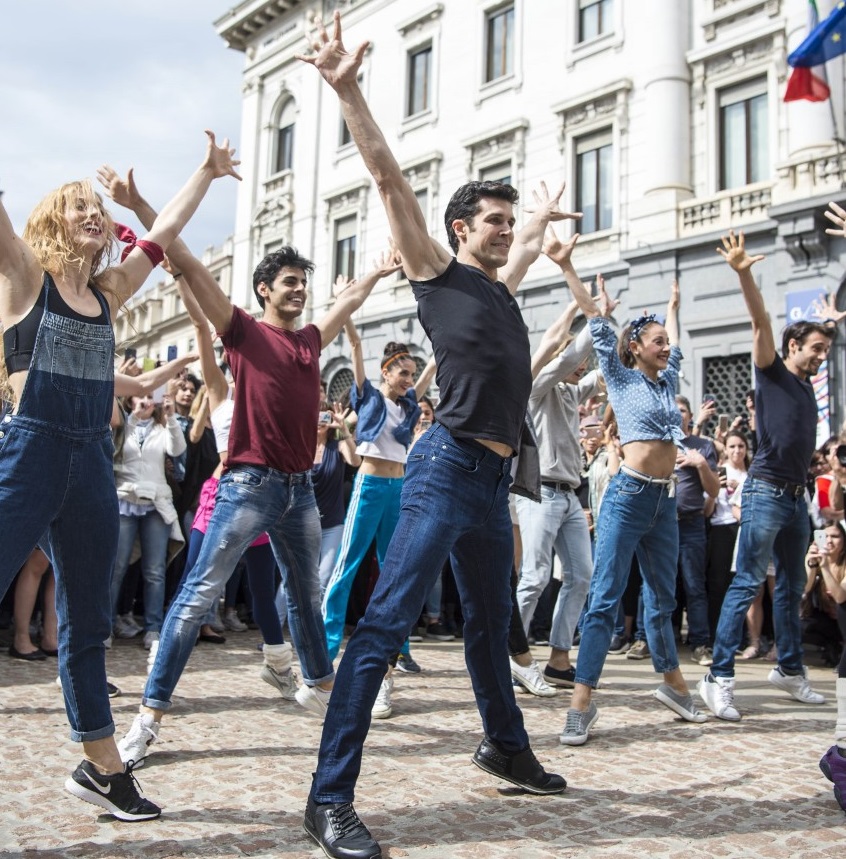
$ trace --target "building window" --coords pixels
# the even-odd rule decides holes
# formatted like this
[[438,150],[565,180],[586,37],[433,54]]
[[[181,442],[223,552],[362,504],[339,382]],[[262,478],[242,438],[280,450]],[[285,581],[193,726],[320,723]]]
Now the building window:
[[280,114],[276,134],[274,166],[274,173],[292,169],[296,105],[293,99],[288,99]]
[[720,190],[730,189],[765,180],[769,175],[767,81],[763,78],[722,90],[719,94],[720,176]]
[[344,398],[348,396],[351,388],[354,383],[354,375],[352,370],[348,368],[340,368],[334,375],[329,383],[327,390],[327,398],[330,402],[343,402]]
[[412,116],[431,109],[431,97],[430,93],[432,60],[432,49],[431,44],[410,53],[408,57],[408,82],[406,112],[406,116]]
[[703,364],[703,373],[704,385],[702,395],[704,400],[705,394],[715,397],[718,413],[728,414],[730,423],[735,417],[746,414],[745,398],[747,393],[752,387],[752,365],[750,352],[734,355],[705,358]]
[[576,161],[576,209],[584,214],[579,224],[579,229],[585,233],[608,229],[612,226],[612,143],[610,130],[604,132],[577,139],[575,143]]
[[505,184],[511,184],[512,174],[512,165],[511,160],[482,168],[479,172],[479,181],[499,182]]
[[612,11],[613,0],[579,0],[579,11],[578,30],[579,42],[584,42],[598,37],[611,31],[613,26],[612,19]]
[[335,261],[334,270],[335,276],[342,275],[347,278],[355,278],[355,273],[357,232],[357,219],[354,215],[338,219],[335,223]]
[[514,33],[515,25],[514,6],[510,5],[489,13],[486,19],[486,62],[485,81],[489,82],[513,73],[514,57]]
[[422,189],[415,190],[415,197],[425,220],[428,226],[429,216],[429,196],[427,187]]

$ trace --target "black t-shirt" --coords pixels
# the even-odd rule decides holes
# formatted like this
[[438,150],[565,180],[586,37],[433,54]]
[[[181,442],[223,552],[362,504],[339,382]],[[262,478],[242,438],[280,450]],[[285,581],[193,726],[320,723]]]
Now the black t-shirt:
[[437,411],[437,420],[456,437],[479,438],[504,443],[517,450],[532,383],[528,331],[516,301],[502,282],[493,282],[479,269],[453,260],[441,276],[422,282],[411,282],[418,305],[418,317],[432,344],[437,367],[437,381],[441,397]]
[[756,425],[758,448],[749,470],[749,476],[779,482],[804,484],[815,446],[818,409],[812,385],[789,371],[777,354],[774,363],[768,368],[755,368],[756,385],[755,389]]
[[311,472],[315,498],[321,518],[321,526],[323,530],[343,524],[345,515],[344,490],[345,462],[339,449],[337,440],[331,439],[326,442],[322,460],[319,464],[314,465]]
[[[705,501],[703,494],[704,490],[698,469],[692,466],[686,466],[675,470],[678,480],[676,492],[678,514],[682,515],[703,514]],[[709,439],[688,435],[683,439],[683,445],[688,449],[695,450],[702,454],[713,471],[717,471],[717,457],[713,442]]]

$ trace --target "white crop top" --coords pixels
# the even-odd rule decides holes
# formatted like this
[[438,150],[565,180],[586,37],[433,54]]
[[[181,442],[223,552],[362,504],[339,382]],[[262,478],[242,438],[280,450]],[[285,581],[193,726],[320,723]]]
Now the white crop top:
[[230,387],[225,401],[219,404],[217,408],[211,413],[210,418],[216,444],[217,453],[224,453],[228,451],[228,444],[235,405],[232,396],[233,392],[231,387]]
[[385,423],[377,439],[372,442],[360,442],[355,449],[357,454],[405,464],[407,459],[407,451],[404,445],[397,441],[392,431],[405,420],[405,412],[402,406],[388,398],[384,397],[385,404],[387,411]]

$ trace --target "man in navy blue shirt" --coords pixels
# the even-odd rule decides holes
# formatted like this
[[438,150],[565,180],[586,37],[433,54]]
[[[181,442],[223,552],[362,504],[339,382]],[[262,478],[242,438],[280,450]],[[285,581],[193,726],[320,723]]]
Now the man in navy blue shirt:
[[736,722],[742,718],[734,703],[734,658],[740,646],[746,612],[764,579],[771,556],[775,562],[776,580],[773,604],[778,664],[769,674],[769,681],[800,702],[811,704],[824,704],[824,697],[811,689],[802,660],[801,630],[799,607],[806,582],[804,563],[810,529],[805,494],[806,478],[816,440],[817,404],[810,380],[828,356],[834,334],[834,326],[813,322],[797,322],[784,329],[781,356],[777,354],[769,315],[750,269],[764,257],[747,254],[742,232],[736,237],[732,231],[718,250],[737,274],[752,323],[758,448],[742,490],[741,525],[738,541],[737,571],[724,600],[715,640],[711,670],[697,686],[703,701],[718,718]]

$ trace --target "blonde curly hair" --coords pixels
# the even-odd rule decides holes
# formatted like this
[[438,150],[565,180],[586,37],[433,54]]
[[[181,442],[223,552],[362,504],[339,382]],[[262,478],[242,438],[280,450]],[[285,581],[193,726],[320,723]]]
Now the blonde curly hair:
[[[86,262],[74,247],[69,235],[66,214],[78,206],[96,205],[101,215],[101,225],[106,241],[103,248],[94,256],[91,268],[91,278],[99,290],[108,296],[115,297],[116,293],[102,276],[108,268],[117,249],[117,242],[114,236],[114,220],[104,206],[102,198],[87,179],[64,184],[40,201],[30,215],[24,228],[22,239],[29,247],[43,270],[54,275],[75,269],[81,270]],[[9,383],[4,354],[0,343],[0,397],[14,403],[14,393]]]

